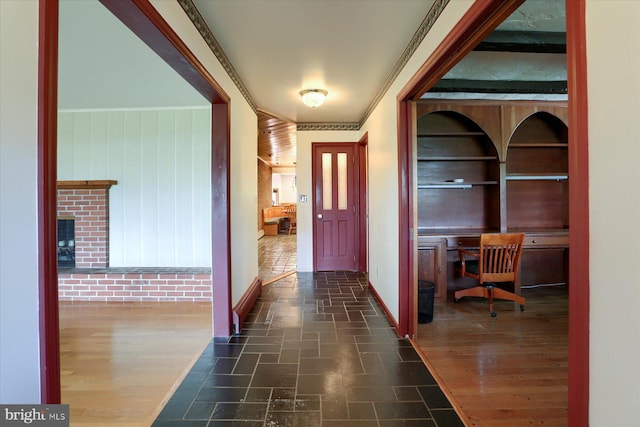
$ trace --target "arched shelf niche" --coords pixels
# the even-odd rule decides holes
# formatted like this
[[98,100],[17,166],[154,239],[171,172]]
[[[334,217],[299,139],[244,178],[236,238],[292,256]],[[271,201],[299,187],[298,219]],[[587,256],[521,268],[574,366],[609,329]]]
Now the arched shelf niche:
[[457,112],[447,110],[430,112],[419,116],[417,120],[417,176],[418,232],[424,234],[440,233],[462,229],[484,231],[500,231],[500,171],[498,153],[491,139],[478,124],[466,116]]
[[506,192],[507,230],[568,229],[568,128],[561,119],[547,112],[536,112],[523,119],[509,138],[506,162]]

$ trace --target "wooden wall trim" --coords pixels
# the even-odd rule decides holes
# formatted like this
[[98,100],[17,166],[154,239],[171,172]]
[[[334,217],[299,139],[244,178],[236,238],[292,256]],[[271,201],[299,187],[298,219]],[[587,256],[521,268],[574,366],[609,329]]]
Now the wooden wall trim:
[[[588,427],[589,413],[589,273],[583,266],[589,264],[588,138],[588,123],[585,0],[566,1],[567,19],[567,36],[569,151],[570,225],[569,287],[573,289],[569,296],[569,425],[578,425]],[[494,29],[496,25],[520,5],[523,1],[495,0],[477,0],[461,20],[398,95],[398,133],[399,167],[400,257],[399,278],[400,330],[410,329],[408,316],[402,312],[411,310],[413,302],[407,289],[411,285],[413,277],[412,253],[407,254],[411,239],[410,234],[413,190],[410,186],[412,136],[406,122],[411,110],[406,105],[416,100],[434,84],[479,40]]]
[[416,100],[438,82],[449,70],[524,2],[524,0],[477,0],[448,34],[398,95],[398,100],[410,99]]
[[391,312],[382,299],[379,294],[369,281],[368,286],[369,291],[375,299],[380,305],[386,316],[391,326],[395,329],[398,336],[404,336],[399,331],[399,325],[393,316]]
[[257,276],[243,295],[233,309],[233,319],[234,333],[238,334],[241,332],[244,322],[256,300],[261,295],[262,287],[262,281]]
[[98,0],[171,67],[208,100],[214,104],[230,102],[229,97],[204,66],[190,50],[148,0],[133,0],[129,1],[113,0]]
[[37,194],[38,251],[41,255],[38,258],[39,328],[40,356],[40,376],[41,404],[61,404],[60,358],[59,341],[59,316],[56,247],[57,249],[57,208],[56,204],[57,150],[57,92],[58,70],[58,16],[59,4],[57,0],[40,0],[38,6],[39,33],[38,54],[38,90],[37,153],[38,163],[37,170],[39,186]]
[[229,337],[232,331],[231,291],[230,197],[230,124],[229,97],[190,50],[148,0],[99,0],[109,10],[199,92],[212,103],[212,160],[211,164],[212,200],[212,278],[214,299],[213,304],[213,336],[218,337]]
[[589,221],[588,98],[586,45],[585,0],[567,1],[566,5],[567,23],[567,51],[569,106],[569,203],[571,207],[569,211],[569,239],[570,243],[569,260],[569,291],[568,398],[568,425],[589,427],[589,373],[590,319],[589,314],[590,284],[589,267]]
[[[38,279],[40,314],[39,322],[41,393],[41,403],[60,403],[60,376],[59,327],[56,243],[57,114],[58,24],[59,0],[39,0],[38,95],[38,137],[37,146],[39,187],[38,192],[38,246],[40,253]],[[212,229],[218,231],[213,236],[217,251],[212,257],[212,265],[217,271],[213,274],[214,308],[214,336],[227,337],[231,334],[231,288],[229,177],[230,131],[229,97],[175,33],[148,0],[121,1],[117,0],[100,0],[110,10],[120,19],[184,78],[212,103],[212,154],[222,154],[212,165],[212,181],[216,179],[225,185],[213,189]]]
[[110,189],[110,187],[117,184],[117,180],[68,180],[66,181],[57,181],[57,188],[61,190],[64,189]]

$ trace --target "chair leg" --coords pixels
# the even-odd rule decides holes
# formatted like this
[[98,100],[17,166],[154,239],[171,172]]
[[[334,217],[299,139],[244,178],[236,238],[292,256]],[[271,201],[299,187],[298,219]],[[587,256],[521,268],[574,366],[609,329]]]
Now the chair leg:
[[488,299],[491,318],[498,316],[494,309],[494,299],[497,299],[513,301],[519,303],[522,312],[523,310],[524,312],[525,298],[500,288],[491,283],[487,283],[486,286],[477,286],[472,288],[456,291],[454,295],[454,301],[457,302],[463,297],[468,296],[482,297]]
[[517,302],[520,306],[522,312],[523,310],[524,312],[525,298],[518,295],[496,287],[494,290],[495,294],[495,298]]
[[498,315],[497,314],[494,309],[494,291],[495,287],[492,285],[488,285],[490,286],[487,286],[489,305],[490,311],[490,315],[491,317],[495,317]]
[[486,286],[477,286],[475,287],[456,291],[454,295],[454,301],[458,302],[457,301],[463,297],[468,296],[472,296],[479,297],[488,298],[488,292]]

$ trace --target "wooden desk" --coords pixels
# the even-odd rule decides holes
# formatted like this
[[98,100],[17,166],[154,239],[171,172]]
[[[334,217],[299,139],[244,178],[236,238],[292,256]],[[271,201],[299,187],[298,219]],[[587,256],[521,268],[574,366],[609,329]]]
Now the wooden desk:
[[[455,268],[455,262],[459,260],[457,249],[477,249],[479,245],[480,232],[467,230],[419,231],[418,240],[418,280],[430,280],[436,284],[436,297],[441,298],[446,297],[447,290],[454,290],[474,286],[478,283],[470,279],[460,277]],[[567,229],[557,230],[533,230],[527,231],[513,230],[509,232],[525,232],[525,240],[518,283],[515,284],[515,293],[520,294],[521,287],[545,284],[568,283],[568,260],[569,238]]]

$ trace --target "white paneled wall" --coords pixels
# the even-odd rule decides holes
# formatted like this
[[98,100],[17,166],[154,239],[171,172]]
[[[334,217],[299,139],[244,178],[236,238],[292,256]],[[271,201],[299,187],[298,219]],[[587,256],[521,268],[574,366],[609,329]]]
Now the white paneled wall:
[[58,114],[58,180],[93,180],[110,179],[119,181],[110,191],[110,267],[207,267],[211,265],[211,239],[210,174],[211,108],[194,109],[127,110],[119,111],[63,111]]

